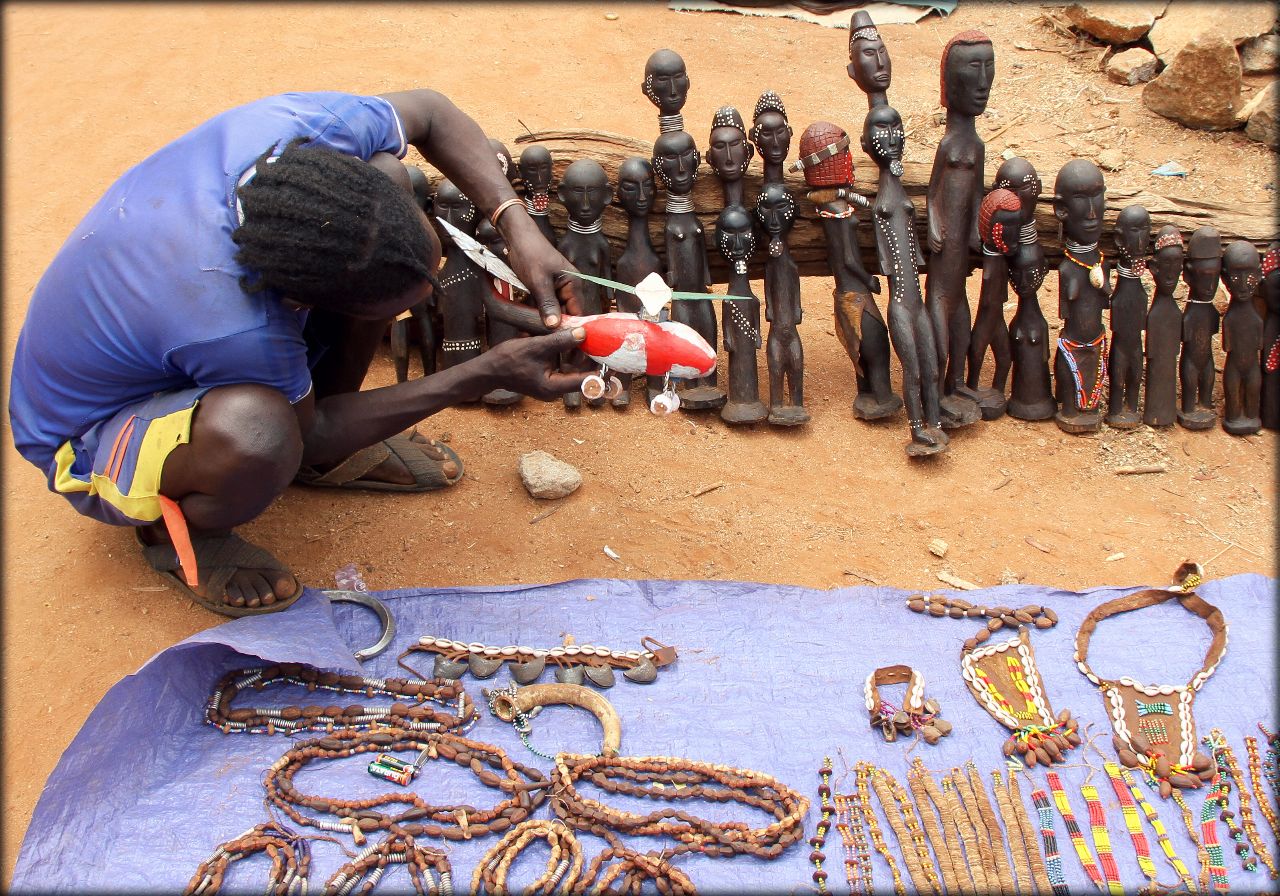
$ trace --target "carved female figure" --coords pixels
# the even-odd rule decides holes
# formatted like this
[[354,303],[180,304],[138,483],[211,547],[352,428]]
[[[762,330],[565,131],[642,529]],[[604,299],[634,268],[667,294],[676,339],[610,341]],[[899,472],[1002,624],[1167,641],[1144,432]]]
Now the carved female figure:
[[1018,419],[1032,421],[1044,420],[1054,416],[1057,406],[1054,399],[1049,370],[1049,327],[1040,306],[1038,293],[1047,272],[1044,256],[1038,245],[1021,243],[1010,260],[1010,281],[1018,298],[1018,307],[1009,325],[1012,354],[1012,384],[1006,410],[1009,415]]
[[961,391],[972,323],[965,286],[971,267],[970,254],[981,251],[977,228],[978,209],[982,199],[985,146],[976,131],[975,118],[985,111],[995,71],[992,42],[982,32],[970,30],[954,36],[944,49],[941,62],[941,101],[946,110],[946,128],[935,155],[927,196],[929,258],[925,301],[934,327],[940,367],[945,367],[941,387],[944,426],[954,428],[975,422],[981,418],[974,397]]
[[1108,272],[1098,246],[1105,204],[1105,184],[1101,171],[1090,160],[1076,159],[1064,164],[1055,181],[1054,212],[1064,230],[1064,259],[1059,268],[1059,316],[1065,321],[1059,337],[1055,366],[1056,393],[1060,408],[1054,419],[1061,430],[1071,433],[1095,432],[1101,428],[1101,402],[1107,385],[1106,336],[1101,314],[1109,302]]
[[[603,167],[593,159],[580,159],[571,163],[564,172],[558,191],[558,198],[566,207],[569,228],[561,238],[557,248],[580,273],[611,280],[612,272],[609,242],[602,232],[602,211],[612,200],[613,192]],[[577,286],[583,315],[596,315],[608,310],[610,299],[607,288],[588,280],[581,280]],[[571,392],[564,396],[565,407],[570,408],[581,406],[581,392]],[[574,367],[580,367],[585,358],[579,351],[562,359]],[[602,396],[591,403],[600,405],[605,400]]]
[[787,236],[794,222],[797,204],[783,183],[766,183],[757,201],[756,218],[769,239],[765,271],[766,316],[770,324],[767,346],[770,387],[769,423],[781,426],[794,426],[809,422],[809,414],[803,406],[803,350],[797,328],[802,319],[799,273],[788,247]]
[[754,154],[754,148],[747,138],[744,123],[738,110],[731,106],[723,106],[714,113],[707,154],[707,161],[721,184],[725,207],[736,206],[743,207],[743,177]]
[[[426,301],[419,303],[399,315],[391,325],[390,334],[391,353],[397,381],[404,382],[408,379],[409,357],[409,341],[411,330],[417,339],[424,377],[434,373],[436,368],[436,352],[438,347],[436,337],[436,301],[434,295]],[[430,181],[426,174],[415,165],[405,163],[415,201],[429,218],[433,213],[432,207],[433,197]]]
[[938,356],[929,319],[919,289],[918,266],[924,263],[914,229],[915,208],[900,182],[904,132],[899,114],[889,105],[873,107],[866,116],[861,141],[862,148],[879,167],[878,188],[872,211],[880,270],[888,279],[890,288],[888,329],[903,371],[903,398],[906,405],[911,436],[906,452],[914,457],[944,451],[949,440],[941,428],[938,386]]
[[1185,429],[1198,430],[1211,428],[1216,422],[1213,400],[1215,373],[1212,348],[1212,337],[1219,329],[1220,315],[1213,303],[1217,290],[1221,269],[1222,244],[1218,231],[1210,226],[1203,226],[1192,233],[1189,240],[1183,275],[1189,291],[1182,319],[1182,350],[1180,362],[1181,404],[1177,420]]
[[[653,168],[649,160],[639,157],[631,157],[622,162],[618,172],[618,200],[628,216],[628,230],[626,244],[616,263],[616,274],[619,281],[631,285],[637,284],[654,272],[665,276],[665,271],[653,245],[648,224],[649,216],[657,191]],[[618,310],[641,313],[643,308],[638,296],[617,290],[614,295]],[[632,374],[617,374],[624,385],[623,392],[611,400],[614,407],[626,407],[630,401],[629,392]],[[648,383],[649,401],[662,391],[662,377],[650,377]]]
[[1174,291],[1182,274],[1184,261],[1184,244],[1180,233],[1174,225],[1165,225],[1158,232],[1149,269],[1154,279],[1155,289],[1146,322],[1146,368],[1143,422],[1150,426],[1170,426],[1176,423],[1178,358],[1181,346],[1182,313],[1174,299]]
[[[481,218],[476,229],[476,239],[500,259],[506,260],[508,253],[505,240],[487,218]],[[512,324],[487,314],[485,320],[486,325],[487,347],[491,349],[504,341],[522,336],[522,332]],[[493,406],[506,406],[520,402],[523,396],[519,393],[499,387],[482,396],[482,403]],[[489,289],[499,298],[505,301],[514,301],[514,291],[510,284],[483,271],[480,277]]]
[[1245,240],[1237,240],[1228,245],[1222,259],[1222,279],[1231,297],[1227,310],[1222,319],[1222,342],[1226,357],[1223,372],[1224,410],[1223,429],[1234,436],[1255,434],[1261,429],[1260,408],[1262,331],[1263,326],[1254,304],[1254,296],[1262,280],[1260,255],[1253,244]]
[[[439,275],[441,293],[438,299],[443,317],[442,368],[448,368],[481,354],[481,340],[484,290],[488,288],[478,267],[452,241],[443,231],[440,238],[445,249],[445,261]],[[435,214],[469,236],[475,236],[478,222],[476,207],[451,181],[445,180],[438,185],[434,201]]]
[[686,103],[690,82],[683,59],[671,49],[658,49],[646,61],[642,91],[659,112],[660,133],[678,132],[685,130],[681,111]]
[[544,146],[533,144],[522,150],[518,164],[518,168],[523,186],[523,200],[527,210],[548,242],[555,243],[557,238],[549,220],[549,199],[553,173],[552,156]]
[[759,97],[753,112],[753,125],[750,136],[764,163],[764,181],[766,183],[783,183],[783,168],[793,134],[787,118],[785,108],[779,96],[772,91],[767,91]]
[[1280,430],[1280,243],[1272,243],[1263,257],[1261,266],[1263,277],[1262,291],[1266,306],[1263,335],[1261,404],[1260,408],[1262,427],[1273,430]]
[[847,67],[847,74],[867,96],[869,108],[888,104],[886,95],[891,83],[891,61],[880,35],[868,13],[864,10],[857,10],[852,15],[849,29],[850,33],[848,47],[849,63]]
[[742,206],[730,205],[722,211],[717,221],[715,238],[718,248],[730,265],[728,295],[744,297],[739,299],[726,299],[723,304],[722,319],[725,346],[728,354],[728,400],[721,410],[721,418],[728,424],[746,424],[759,422],[768,416],[769,410],[759,399],[757,350],[762,347],[759,301],[752,290],[747,267],[756,245],[752,219]]
[[1108,359],[1108,375],[1111,384],[1106,421],[1110,426],[1121,429],[1133,429],[1139,425],[1139,398],[1142,376],[1143,332],[1147,311],[1147,293],[1141,278],[1146,269],[1146,259],[1149,253],[1151,222],[1149,214],[1143,206],[1131,205],[1120,212],[1115,225],[1114,237],[1118,255],[1116,270],[1118,276],[1111,300],[1111,344]]
[[[1021,247],[1018,239],[1022,206],[1016,194],[1000,187],[992,191],[984,198],[979,211],[979,229],[983,252],[982,285],[969,351],[966,387],[976,398],[984,419],[995,419],[1004,414],[1006,405],[1005,388],[1012,361],[1009,330],[1004,318],[1004,304],[1008,297],[1009,259]],[[980,387],[981,370],[988,347],[992,352],[995,364],[991,387]]]

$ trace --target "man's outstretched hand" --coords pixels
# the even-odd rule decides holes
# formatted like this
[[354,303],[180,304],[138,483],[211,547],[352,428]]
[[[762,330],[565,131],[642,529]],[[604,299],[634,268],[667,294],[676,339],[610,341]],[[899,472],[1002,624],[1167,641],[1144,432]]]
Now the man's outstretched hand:
[[575,269],[567,259],[547,241],[529,215],[521,208],[516,207],[505,212],[500,219],[500,227],[507,242],[510,266],[528,288],[548,327],[558,327],[562,310],[572,315],[580,315],[582,311],[576,290],[575,279],[563,271]]
[[483,359],[490,365],[489,377],[497,388],[504,388],[544,401],[553,400],[580,387],[588,372],[562,372],[558,370],[560,355],[577,347],[585,337],[585,330],[579,327],[571,330],[559,330],[548,335],[509,339],[492,348],[475,361]]

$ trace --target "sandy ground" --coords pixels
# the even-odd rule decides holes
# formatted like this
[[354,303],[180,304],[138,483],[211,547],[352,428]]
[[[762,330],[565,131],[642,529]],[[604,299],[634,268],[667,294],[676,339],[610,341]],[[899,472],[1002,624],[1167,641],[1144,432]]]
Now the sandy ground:
[[[1072,438],[1052,426],[1002,419],[955,435],[951,452],[931,464],[910,464],[903,452],[904,421],[874,427],[851,419],[851,367],[833,335],[829,280],[805,280],[806,393],[814,422],[800,432],[730,431],[715,416],[653,418],[636,403],[626,414],[606,408],[569,417],[558,404],[446,410],[424,428],[448,436],[467,464],[467,479],[447,494],[396,496],[293,489],[243,534],[277,552],[310,586],[331,586],[335,569],[356,561],[371,588],[558,581],[580,577],[741,579],[829,588],[876,582],[906,588],[938,588],[941,571],[987,586],[1009,577],[1063,588],[1164,582],[1181,557],[1208,560],[1210,575],[1273,571],[1276,437],[1149,430]],[[285,90],[338,89],[371,93],[426,85],[444,91],[494,135],[509,141],[524,128],[589,127],[652,140],[657,122],[639,87],[644,59],[656,47],[672,46],[685,57],[693,82],[685,120],[702,143],[716,107],[731,102],[747,113],[765,88],[783,95],[797,135],[809,121],[828,118],[856,131],[865,101],[844,74],[846,33],[788,21],[668,12],[661,4],[439,5],[6,5],[4,9],[4,378],[31,289],[66,235],[114,178],[152,150],[226,107]],[[92,707],[107,689],[157,651],[222,620],[169,590],[139,559],[130,532],[86,522],[45,489],[42,475],[18,457],[6,432],[4,443],[4,879],[6,883],[41,786]],[[1186,131],[1144,110],[1138,91],[1111,84],[1095,69],[1099,49],[1078,45],[1038,23],[1035,4],[964,3],[950,19],[882,29],[895,63],[891,99],[908,122],[908,158],[928,162],[943,129],[935,124],[939,52],[951,34],[976,26],[994,37],[999,74],[980,134],[993,135],[1021,113],[1023,118],[987,146],[989,161],[1009,145],[1035,162],[1047,184],[1066,159],[1119,146],[1128,162],[1108,183],[1154,186],[1149,169],[1174,157],[1191,170],[1187,188],[1242,199],[1273,198],[1275,157],[1237,132],[1212,135]],[[545,449],[580,468],[585,484],[554,513],[523,491],[515,471],[517,457],[530,449]],[[1160,475],[1118,476],[1115,467],[1152,461],[1168,465]],[[1057,287],[1051,275],[1041,298],[1052,322]],[[391,382],[390,364],[382,358],[369,383]],[[926,550],[935,537],[950,544],[944,560]]]

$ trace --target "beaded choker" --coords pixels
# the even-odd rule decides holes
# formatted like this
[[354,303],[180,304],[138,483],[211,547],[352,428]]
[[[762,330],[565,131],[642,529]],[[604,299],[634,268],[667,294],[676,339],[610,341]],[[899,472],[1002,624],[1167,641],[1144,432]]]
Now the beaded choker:
[[1033,244],[1038,242],[1038,231],[1034,222],[1022,225],[1020,232],[1020,243],[1025,244]]
[[[1192,707],[1196,692],[1213,673],[1226,652],[1227,626],[1220,610],[1198,597],[1192,589],[1202,580],[1198,571],[1186,574],[1183,584],[1171,589],[1150,589],[1106,602],[1090,611],[1077,633],[1073,658],[1080,671],[1102,690],[1115,734],[1113,743],[1124,766],[1142,768],[1159,782],[1161,796],[1168,798],[1173,788],[1196,788],[1213,776],[1213,759],[1198,750]],[[1101,620],[1122,613],[1174,600],[1207,623],[1213,636],[1203,664],[1186,685],[1144,685],[1127,676],[1112,680],[1100,678],[1088,664],[1088,647],[1093,631]]]
[[547,216],[549,205],[549,192],[538,191],[532,193],[524,198],[524,204],[529,214],[533,216]]
[[694,206],[692,197],[688,195],[670,195],[669,193],[665,211],[669,214],[676,213],[689,213],[693,212]]
[[590,234],[599,233],[602,228],[602,218],[598,218],[594,223],[586,225],[581,225],[569,218],[568,227],[571,232],[582,234]]
[[1098,252],[1098,261],[1092,264],[1086,263],[1075,256],[1074,252],[1090,252],[1098,248],[1096,243],[1089,246],[1080,246],[1067,242],[1064,247],[1064,257],[1073,263],[1087,270],[1090,284],[1095,288],[1101,290],[1107,285],[1107,279],[1103,264],[1105,257],[1101,251]]

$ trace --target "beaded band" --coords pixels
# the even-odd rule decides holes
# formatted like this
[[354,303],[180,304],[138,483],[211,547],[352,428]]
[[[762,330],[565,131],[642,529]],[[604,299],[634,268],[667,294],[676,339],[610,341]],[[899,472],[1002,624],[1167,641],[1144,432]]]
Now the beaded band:
[[868,896],[874,892],[870,852],[861,818],[854,805],[855,796],[844,794],[834,794],[833,801],[836,813],[836,826],[841,836],[844,855],[844,869],[851,896],[858,894]]
[[1007,894],[1008,882],[995,857],[989,830],[978,808],[978,800],[968,776],[964,770],[952,767],[950,777],[956,796],[957,803],[967,820],[969,838],[965,843],[966,854],[972,862],[976,853],[983,869],[983,880],[978,882],[979,892]]
[[1151,857],[1150,846],[1141,826],[1141,820],[1130,789],[1122,779],[1120,766],[1108,761],[1104,763],[1104,769],[1120,804],[1122,815],[1133,846],[1140,869],[1153,888],[1158,887],[1158,875]]
[[1009,850],[1012,858],[1014,884],[1026,892],[1032,888],[1033,882],[1030,860],[1026,845],[1023,840],[1021,824],[1016,815],[1000,771],[996,770],[991,773],[997,808],[1004,823]]
[[1070,806],[1067,795],[1056,772],[1048,771],[1046,778],[1053,796],[1056,807],[1063,820],[1070,839],[1080,862],[1090,880],[1100,890],[1104,890],[1104,879],[1090,851]]
[[[1004,841],[995,812],[987,795],[984,783],[974,763],[970,760],[965,766],[961,783],[961,795],[972,808],[971,818],[976,816],[979,849],[986,845],[991,862],[988,868],[994,868],[1000,894],[1011,896],[1016,892],[1016,882],[1013,877],[1013,870],[1007,858]],[[953,770],[953,775],[961,770]],[[992,877],[988,874],[989,883]]]
[[882,835],[872,807],[867,786],[867,782],[873,768],[870,763],[860,761],[855,766],[855,776],[858,807],[866,824],[873,845],[889,867],[893,881],[893,886],[896,896],[906,896],[906,892],[898,866]]
[[584,859],[580,843],[572,830],[562,823],[540,819],[528,819],[512,828],[482,857],[473,874],[469,892],[474,896],[499,896],[508,892],[507,879],[512,865],[533,840],[545,840],[551,852],[544,873],[526,886],[523,892],[535,896],[550,896],[562,887],[565,892],[572,889],[582,871]]
[[821,816],[814,835],[809,842],[812,848],[809,858],[815,869],[812,876],[818,892],[824,895],[827,891],[826,881],[829,875],[822,869],[822,863],[826,857],[822,851],[825,845],[825,839],[829,830],[833,813],[831,798],[830,778],[833,769],[830,757],[824,757],[822,766],[819,771],[821,783],[818,789],[821,806]]
[[1046,870],[1054,896],[1069,896],[1069,892],[1064,875],[1062,858],[1060,853],[1054,828],[1053,814],[1049,796],[1043,789],[1034,789],[1031,795],[1038,817],[1041,837],[1043,844]]
[[433,848],[417,845],[413,837],[400,828],[393,828],[390,834],[376,845],[370,846],[349,862],[341,866],[325,884],[323,896],[346,896],[360,884],[360,894],[370,894],[380,881],[389,864],[405,864],[409,872],[414,892],[420,896],[453,896],[451,865],[445,853]]
[[[1179,810],[1189,837],[1195,845],[1197,850],[1197,860],[1199,867],[1198,888],[1201,893],[1208,893],[1210,889],[1210,873],[1211,859],[1204,841],[1196,825],[1192,812],[1180,790],[1172,789],[1170,794]],[[1147,777],[1152,787],[1157,786],[1153,778]]]
[[[1091,342],[1078,342],[1060,336],[1057,343],[1059,355],[1064,357],[1071,374],[1075,386],[1077,407],[1081,410],[1095,410],[1099,405],[1103,394],[1109,383],[1108,365],[1104,362],[1108,354],[1108,343],[1105,330]],[[1082,374],[1074,354],[1081,349],[1097,347],[1099,351],[1099,363],[1091,393],[1086,395]]]
[[482,346],[481,341],[478,339],[452,340],[443,340],[441,344],[442,351],[447,352],[479,351]]
[[1277,822],[1277,816],[1263,787],[1261,768],[1261,761],[1256,738],[1245,735],[1244,740],[1248,761],[1250,781],[1254,796],[1257,801],[1259,810],[1263,814],[1272,830],[1273,837],[1280,843],[1280,829]]
[[1135,802],[1146,818],[1152,828],[1169,864],[1173,867],[1181,882],[1190,893],[1195,891],[1195,883],[1187,867],[1177,855],[1165,828],[1156,811],[1146,799],[1127,769],[1117,767],[1120,778],[1131,794]]
[[511,197],[498,205],[491,214],[489,218],[490,223],[496,231],[501,215],[509,208],[523,204],[523,200],[518,197]]
[[[1219,800],[1212,791],[1205,799],[1202,807],[1200,823],[1201,837],[1209,858],[1208,869],[1208,881],[1215,892],[1226,893],[1230,887],[1225,866],[1223,849],[1218,840],[1216,828],[1217,818],[1215,809],[1225,804],[1225,798]],[[1219,788],[1221,775],[1216,773],[1211,783],[1211,791]],[[1208,888],[1202,884],[1202,890],[1207,892]]]
[[1106,890],[1113,896],[1124,896],[1124,891],[1119,878],[1119,870],[1112,851],[1105,813],[1096,788],[1089,784],[1081,785],[1081,794],[1085,800],[1091,833],[1097,855],[1097,861],[1103,875]]
[[272,861],[265,892],[271,896],[284,896],[299,887],[305,894],[311,856],[308,840],[273,821],[257,826],[218,846],[210,858],[201,863],[183,891],[183,896],[213,896],[219,892],[230,864],[258,853],[266,853]]

